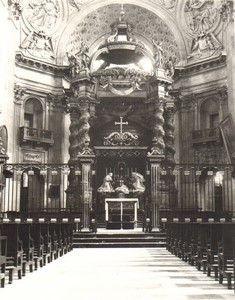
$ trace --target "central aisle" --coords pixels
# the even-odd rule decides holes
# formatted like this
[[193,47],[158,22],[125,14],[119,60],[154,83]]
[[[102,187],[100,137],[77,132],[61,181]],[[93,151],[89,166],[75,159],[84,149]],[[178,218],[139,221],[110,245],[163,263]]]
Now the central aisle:
[[29,298],[36,300],[44,298],[54,300],[64,299],[89,300],[164,300],[177,299],[181,300],[188,299],[234,299],[234,294],[233,290],[227,290],[226,284],[221,285],[212,278],[208,278],[205,274],[196,270],[196,268],[191,266],[172,255],[164,249],[154,248],[82,248],[76,249],[35,272],[29,273],[21,280],[14,280],[12,285],[6,284],[5,288],[0,290],[0,296],[4,299],[14,299],[21,300]]

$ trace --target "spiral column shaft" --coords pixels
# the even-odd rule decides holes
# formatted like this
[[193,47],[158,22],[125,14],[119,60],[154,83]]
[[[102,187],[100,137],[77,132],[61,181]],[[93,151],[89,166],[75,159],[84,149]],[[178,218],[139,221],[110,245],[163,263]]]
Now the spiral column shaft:
[[175,108],[173,107],[166,107],[165,110],[164,114],[165,122],[164,126],[165,132],[165,161],[167,165],[172,167],[172,169],[175,165],[175,160],[174,156],[175,154],[174,139],[175,141],[174,134],[175,127],[174,124],[174,120]]

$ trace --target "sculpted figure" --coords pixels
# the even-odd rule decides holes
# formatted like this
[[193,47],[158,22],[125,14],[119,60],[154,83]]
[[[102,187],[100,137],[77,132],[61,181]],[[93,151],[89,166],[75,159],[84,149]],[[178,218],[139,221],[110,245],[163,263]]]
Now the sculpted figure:
[[152,40],[154,47],[154,55],[155,67],[158,68],[163,68],[164,64],[163,57],[163,53],[162,42],[156,43],[153,38],[153,40]]
[[120,186],[115,189],[115,192],[119,193],[128,194],[129,194],[129,190],[127,186],[125,185],[123,180],[120,180]]
[[140,173],[134,172],[132,172],[132,176],[131,178],[133,183],[132,184],[133,188],[133,192],[137,192],[142,193],[145,191],[144,181],[145,181],[144,177]]
[[98,192],[101,193],[109,193],[114,192],[114,190],[112,186],[112,181],[113,181],[112,177],[113,175],[112,173],[108,173],[105,177],[103,181],[103,182],[102,186],[98,188]]
[[86,46],[85,42],[81,42],[81,46],[80,49],[75,55],[77,61],[77,65],[78,65],[80,69],[84,69],[88,68],[89,60],[89,49],[87,45]]
[[59,10],[58,4],[56,0],[32,0],[30,3],[29,8],[32,11],[29,20],[34,27],[39,28],[46,28],[48,29],[54,27],[55,24],[58,16]]
[[175,60],[170,56],[168,60],[165,65],[165,72],[166,76],[170,77],[172,78],[174,74],[175,70],[174,63],[175,65]]
[[118,33],[118,29],[117,25],[114,25],[113,29],[112,27],[112,31],[109,37],[107,37],[106,42],[108,43],[115,42],[117,38]]
[[67,51],[66,53],[70,67],[70,73],[73,79],[76,76],[77,72],[77,67],[78,69],[77,62],[77,61],[74,55],[70,54]]

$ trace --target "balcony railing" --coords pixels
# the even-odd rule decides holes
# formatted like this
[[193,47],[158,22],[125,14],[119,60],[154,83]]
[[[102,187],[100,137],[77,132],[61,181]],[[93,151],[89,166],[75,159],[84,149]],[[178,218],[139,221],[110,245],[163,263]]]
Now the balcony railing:
[[52,131],[34,128],[28,127],[20,127],[20,140],[21,144],[23,143],[30,142],[34,142],[38,144],[43,144],[52,145],[54,144],[53,133]]
[[215,127],[217,128],[213,128],[201,130],[197,130],[192,132],[192,143],[195,144],[213,142],[220,142],[221,140],[220,130],[219,127]]

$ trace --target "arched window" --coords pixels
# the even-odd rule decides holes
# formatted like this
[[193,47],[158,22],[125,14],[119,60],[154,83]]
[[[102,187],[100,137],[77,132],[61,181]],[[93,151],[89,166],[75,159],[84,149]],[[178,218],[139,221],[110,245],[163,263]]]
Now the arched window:
[[38,99],[32,98],[31,98],[27,100],[25,104],[24,121],[24,126],[27,127],[42,129],[43,129],[43,108],[41,103]]
[[200,129],[209,129],[215,128],[219,126],[219,101],[216,99],[206,99],[202,104],[200,108]]

